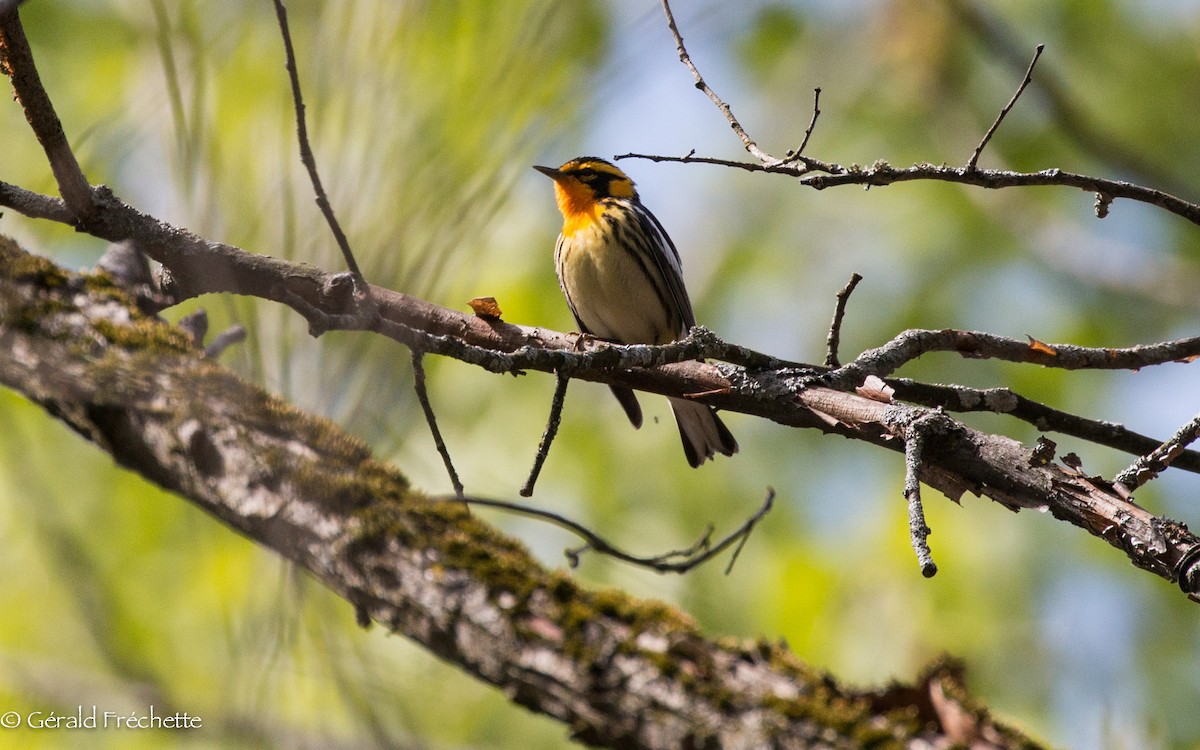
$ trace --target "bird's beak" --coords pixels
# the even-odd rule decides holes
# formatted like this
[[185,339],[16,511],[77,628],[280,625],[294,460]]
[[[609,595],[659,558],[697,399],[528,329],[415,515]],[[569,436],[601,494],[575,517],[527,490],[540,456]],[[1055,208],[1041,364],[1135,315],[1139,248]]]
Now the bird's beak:
[[565,175],[558,169],[542,166],[535,165],[533,168],[538,171],[556,181],[558,181]]

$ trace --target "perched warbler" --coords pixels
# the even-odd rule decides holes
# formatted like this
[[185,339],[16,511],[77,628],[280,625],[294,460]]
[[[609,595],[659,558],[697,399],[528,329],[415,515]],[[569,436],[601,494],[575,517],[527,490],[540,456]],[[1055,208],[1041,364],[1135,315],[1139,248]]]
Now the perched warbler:
[[[581,332],[597,338],[623,344],[666,344],[683,336],[696,324],[693,310],[684,285],[678,252],[660,222],[641,202],[632,180],[615,165],[595,157],[578,157],[556,169],[542,166],[533,167],[554,180],[557,204],[565,222],[555,248],[556,269],[561,288]],[[739,450],[735,439],[711,407],[694,401],[671,397],[670,402],[690,466],[697,467],[717,453],[730,456]],[[611,388],[635,428],[642,425],[641,408],[632,389],[615,386]]]

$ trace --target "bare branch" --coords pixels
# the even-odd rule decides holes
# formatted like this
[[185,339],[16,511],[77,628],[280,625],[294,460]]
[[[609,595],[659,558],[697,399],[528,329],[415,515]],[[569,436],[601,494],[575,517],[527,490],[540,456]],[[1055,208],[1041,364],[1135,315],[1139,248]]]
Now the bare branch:
[[825,360],[825,367],[836,368],[840,366],[838,351],[840,344],[841,327],[849,297],[863,277],[857,273],[853,273],[849,281],[837,294],[834,314],[827,337],[827,352]]
[[551,445],[559,428],[567,389],[570,379],[562,373],[557,373],[555,391],[552,399],[551,408],[546,428],[540,441],[534,463],[526,482],[520,491],[520,495],[524,497],[532,496],[536,482],[547,456]]
[[681,157],[635,153],[625,153],[615,159],[636,158],[657,162],[693,163],[717,165],[746,171],[788,175],[799,179],[800,184],[820,190],[843,185],[884,186],[905,182],[928,180],[957,183],[991,189],[1015,187],[1057,186],[1075,188],[1104,196],[1105,214],[1108,206],[1115,198],[1124,198],[1156,206],[1200,226],[1200,204],[1189,202],[1163,191],[1123,181],[1100,178],[1054,169],[1026,173],[1003,170],[983,170],[924,163],[905,168],[896,168],[882,160],[868,167],[856,165],[846,166],[805,157],[799,160],[804,166],[778,163],[763,164],[691,155]]
[[316,202],[327,222],[343,255],[348,268],[358,283],[365,284],[363,275],[354,257],[347,238],[335,216],[333,209],[323,188],[316,163],[309,141],[306,123],[305,108],[302,97],[298,71],[289,28],[286,9],[282,0],[274,0],[275,7],[286,56],[286,65],[289,76],[296,115],[298,139],[302,161],[308,173],[315,192]]
[[441,457],[450,479],[457,499],[464,500],[464,489],[442,436],[428,394],[425,383],[425,373],[423,365],[423,352],[415,347],[412,351],[412,365],[414,373],[414,388],[438,452]]
[[662,0],[662,5],[669,29],[675,41],[677,52],[680,60],[691,73],[695,81],[695,86],[704,93],[722,113],[748,152],[764,163],[778,162],[779,160],[762,151],[741,125],[733,114],[729,105],[725,102],[709,87],[692,61],[687,51],[671,10],[669,0]]
[[819,190],[840,185],[861,185],[880,186],[915,180],[934,180],[988,188],[1053,186],[1076,187],[1085,192],[1103,193],[1114,198],[1126,198],[1156,206],[1200,225],[1200,206],[1150,187],[1144,187],[1121,180],[1108,180],[1057,169],[1045,169],[1040,172],[1010,172],[1003,170],[938,167],[927,164],[918,164],[901,170],[881,161],[857,173],[849,171],[836,174],[816,174],[802,180],[804,184]]
[[30,218],[44,219],[67,225],[71,225],[75,220],[75,216],[67,207],[61,199],[33,192],[9,183],[0,181],[0,205],[7,206]]
[[1185,362],[1200,356],[1200,336],[1125,348],[1094,348],[1065,344],[1048,344],[1032,339],[1023,341],[988,333],[950,329],[934,330],[912,329],[900,334],[883,346],[863,352],[852,362],[819,378],[822,383],[834,388],[848,389],[859,385],[867,375],[885,377],[912,360],[931,352],[954,352],[966,358],[985,359],[989,358],[1070,370],[1087,369],[1137,370],[1145,367],[1173,362]]
[[[1126,198],[1154,205],[1176,214],[1193,223],[1200,224],[1200,205],[1183,200],[1167,192],[1123,181],[1098,178],[1052,169],[1034,173],[1020,173],[1008,171],[978,170],[977,164],[983,150],[1032,79],[1032,74],[1045,45],[1038,45],[1021,84],[982,139],[965,167],[959,168],[922,164],[906,169],[897,169],[880,160],[867,169],[857,165],[847,167],[802,155],[819,115],[819,88],[815,89],[813,116],[801,146],[781,160],[759,149],[733,114],[728,104],[709,87],[690,58],[674,19],[668,0],[661,1],[681,61],[693,75],[696,87],[703,91],[722,113],[748,152],[758,159],[757,163],[696,156],[694,149],[682,157],[628,153],[616,156],[615,159],[638,158],[659,162],[704,163],[746,170],[790,175],[801,178],[801,183],[817,189],[846,184],[877,186],[912,180],[948,181],[990,188],[1049,185],[1076,187],[1096,194],[1094,212],[1098,218],[1106,218],[1114,198]],[[954,3],[960,12],[964,12],[965,4]]]
[[1169,466],[1185,451],[1186,447],[1200,437],[1200,415],[1197,415],[1180,429],[1166,442],[1140,458],[1116,476],[1114,482],[1123,485],[1132,491],[1154,478]]
[[772,508],[775,494],[773,489],[768,489],[764,502],[739,528],[714,544],[711,539],[714,528],[710,525],[695,543],[689,547],[652,556],[636,556],[619,549],[583,525],[560,514],[523,504],[471,496],[462,498],[467,504],[494,508],[544,520],[576,534],[586,543],[581,547],[568,549],[565,553],[572,567],[577,567],[581,553],[589,550],[640,567],[651,569],[661,573],[686,573],[714,558],[736,543],[737,547],[725,572],[729,573],[740,551],[754,528]]
[[74,154],[48,94],[42,84],[16,7],[12,3],[0,17],[0,62],[6,75],[10,77],[16,97],[25,111],[26,118],[45,153],[66,206],[79,219],[87,219],[94,210],[92,190]]
[[966,165],[968,171],[976,170],[978,161],[984,149],[1026,88],[1032,81],[1033,71],[1044,49],[1044,44],[1039,44],[1030,63],[1023,80],[1010,100],[1001,110],[999,114],[980,142]]
[[[895,391],[896,397],[907,402],[954,412],[973,412],[984,411],[1007,415],[1031,424],[1040,431],[1064,434],[1127,453],[1138,455],[1149,453],[1162,445],[1160,441],[1128,429],[1121,424],[1077,416],[1034,401],[1007,388],[976,389],[957,385],[932,385],[904,378],[893,378],[886,381]],[[1170,465],[1175,468],[1200,474],[1200,451],[1181,450]]]
[[846,172],[848,168],[832,163],[823,161],[797,153],[791,155],[788,159],[760,163],[701,156],[696,156],[694,149],[683,156],[668,156],[631,152],[614,156],[615,160],[634,158],[657,162],[687,163],[706,164],[741,169],[745,171],[781,174],[796,177],[801,177],[812,172],[818,172],[830,174],[839,174]]

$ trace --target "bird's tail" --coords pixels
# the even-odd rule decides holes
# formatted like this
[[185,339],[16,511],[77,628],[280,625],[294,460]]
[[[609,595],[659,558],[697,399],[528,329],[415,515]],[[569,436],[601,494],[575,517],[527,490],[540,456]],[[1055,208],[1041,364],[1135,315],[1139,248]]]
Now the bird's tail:
[[632,389],[619,386],[610,386],[610,389],[621,405],[631,423],[635,429],[640,429],[643,422],[643,418],[641,408],[635,393]]
[[680,433],[688,462],[694,469],[718,453],[728,456],[732,455],[738,451],[738,444],[728,429],[719,418],[713,408],[695,401],[677,398],[669,398]]

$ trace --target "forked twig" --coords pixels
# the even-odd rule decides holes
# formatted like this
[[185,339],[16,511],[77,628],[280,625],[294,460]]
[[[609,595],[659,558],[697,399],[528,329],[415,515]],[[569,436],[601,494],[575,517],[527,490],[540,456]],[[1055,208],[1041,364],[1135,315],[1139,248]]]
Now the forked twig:
[[982,152],[1008,114],[1012,109],[1026,88],[1032,81],[1033,71],[1044,49],[1044,44],[1039,44],[1029,65],[1023,80],[1014,94],[1009,101],[1001,110],[998,116],[975,149],[967,165],[967,171],[974,171]]
[[[1046,116],[1071,144],[1094,162],[1108,165],[1107,171],[1118,173],[1145,184],[1157,184],[1165,190],[1182,195],[1194,193],[1194,181],[1183,177],[1183,171],[1169,169],[1170,160],[1152,164],[1143,145],[1112,130],[1092,107],[1086,106],[1076,87],[1056,73],[1049,62],[1042,65],[1038,78],[1040,106],[1044,107]],[[972,43],[1015,75],[1025,68],[1028,62],[1027,43],[1010,20],[1005,19],[999,3],[981,3],[974,0],[946,0],[939,6],[952,16],[956,27],[972,37]]]
[[1168,440],[1152,451],[1139,458],[1115,477],[1114,482],[1121,484],[1131,491],[1136,489],[1155,477],[1173,463],[1176,458],[1185,452],[1186,448],[1200,436],[1200,414],[1179,429],[1169,440]]
[[95,213],[96,203],[90,183],[84,175],[49,96],[41,81],[17,8],[18,3],[9,2],[0,15],[0,56],[3,60],[3,71],[10,77],[15,95],[48,160],[58,188],[66,207],[73,215],[73,219],[86,220]]
[[316,202],[327,222],[344,257],[347,267],[362,288],[366,288],[365,279],[354,257],[347,238],[336,217],[322,185],[314,156],[309,141],[306,122],[305,107],[302,97],[297,65],[287,19],[287,12],[282,0],[273,0],[275,6],[286,56],[286,65],[290,81],[297,122],[298,139],[302,161],[308,173],[314,189]]
[[549,449],[559,429],[565,397],[570,378],[559,371],[556,375],[556,387],[552,400],[551,409],[547,424],[540,441],[534,463],[526,482],[519,492],[522,497],[532,497],[536,481],[547,457]]
[[[905,378],[889,378],[886,383],[895,389],[895,396],[903,401],[952,412],[989,412],[1006,415],[1033,425],[1040,431],[1068,435],[1134,455],[1148,454],[1162,445],[1161,441],[1133,431],[1118,423],[1086,418],[1059,410],[1028,398],[1007,388],[993,388],[981,389],[955,385],[938,385],[923,383]],[[1171,467],[1200,474],[1200,452],[1182,449],[1173,455]]]
[[414,374],[414,388],[433,438],[437,450],[443,461],[454,489],[456,498],[460,500],[464,499],[464,489],[442,436],[427,391],[425,383],[425,372],[423,366],[423,352],[417,349],[412,349],[412,363]]
[[820,102],[821,88],[817,86],[814,90],[814,98],[812,115],[808,126],[805,131],[803,138],[799,146],[794,150],[788,152],[782,163],[789,164],[799,160],[807,146],[814,130],[817,121],[821,113],[819,102]]
[[736,543],[733,556],[724,573],[729,573],[741,550],[753,529],[772,508],[775,495],[774,489],[768,488],[763,504],[737,529],[714,544],[711,540],[713,529],[711,524],[697,541],[688,548],[650,556],[637,556],[621,550],[581,524],[557,513],[514,502],[468,496],[460,499],[467,504],[493,508],[541,519],[573,533],[585,541],[582,546],[564,550],[572,568],[577,565],[581,554],[589,550],[641,567],[649,568],[661,573],[685,573],[714,558]]
[[827,353],[824,363],[826,367],[835,368],[840,367],[838,352],[840,344],[841,327],[843,320],[848,299],[857,285],[863,279],[859,273],[852,273],[850,280],[837,294],[834,314],[827,337]]
[[763,162],[779,162],[776,158],[761,150],[732,113],[730,106],[717,95],[707,84],[690,57],[676,23],[668,0],[661,0],[668,27],[674,39],[679,59],[692,74],[696,87],[704,93],[723,114],[733,130],[749,153]]

